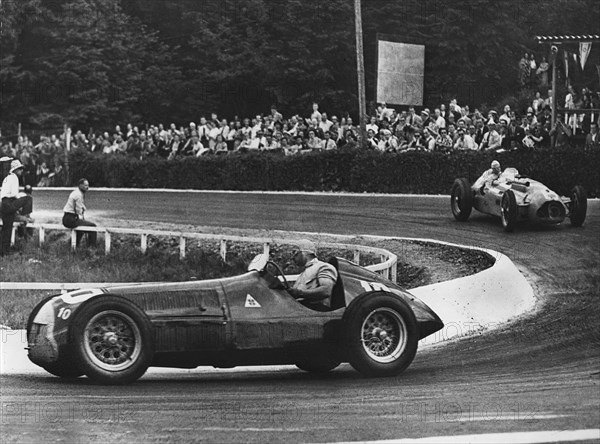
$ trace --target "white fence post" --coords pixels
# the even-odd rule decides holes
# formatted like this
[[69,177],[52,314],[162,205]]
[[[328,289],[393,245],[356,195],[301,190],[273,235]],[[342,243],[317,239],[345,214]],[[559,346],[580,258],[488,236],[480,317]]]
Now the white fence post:
[[11,246],[15,244],[16,234],[16,226],[13,226],[11,233],[11,238],[10,242]]
[[263,253],[268,257],[270,253],[270,246],[269,242],[265,242],[263,245]]
[[73,252],[76,251],[76,236],[77,234],[75,229],[72,229],[71,232],[71,249]]
[[110,234],[107,229],[105,232],[104,230],[105,244],[105,255],[107,255],[110,253],[111,249],[111,234]]
[[224,239],[223,238],[220,242],[220,255],[222,259],[225,263],[226,260],[227,246],[227,241]]
[[141,236],[141,251],[144,255],[146,253],[147,249],[147,241],[148,235],[144,233],[142,233]]
[[45,231],[44,227],[40,227],[39,230],[39,244],[40,248],[44,243],[45,239]]
[[182,233],[180,236],[179,242],[180,258],[180,259],[184,259],[185,258],[186,242],[185,238]]

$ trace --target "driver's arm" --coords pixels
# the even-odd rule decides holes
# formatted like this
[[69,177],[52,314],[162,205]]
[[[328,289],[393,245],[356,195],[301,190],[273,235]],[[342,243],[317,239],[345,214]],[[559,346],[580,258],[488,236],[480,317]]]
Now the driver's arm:
[[318,301],[326,299],[330,297],[335,283],[332,279],[323,279],[319,281],[320,285],[318,287],[311,289],[305,289],[291,288],[287,291],[295,298],[302,298],[306,300],[314,301]]

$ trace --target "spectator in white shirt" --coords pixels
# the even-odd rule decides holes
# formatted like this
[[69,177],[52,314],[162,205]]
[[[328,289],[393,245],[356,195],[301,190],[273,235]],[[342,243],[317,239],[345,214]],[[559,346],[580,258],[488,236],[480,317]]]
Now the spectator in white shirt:
[[478,148],[477,144],[475,143],[473,139],[469,134],[465,132],[464,128],[459,128],[457,132],[458,137],[454,145],[454,150],[477,150]]
[[332,150],[337,149],[337,144],[335,140],[333,140],[331,133],[327,131],[327,132],[324,133],[323,145],[323,149],[326,150]]
[[374,134],[377,134],[379,131],[379,127],[377,124],[377,119],[375,116],[371,116],[370,121],[370,123],[366,125],[366,131],[372,130]]
[[333,122],[332,121],[328,119],[327,113],[323,112],[321,116],[321,119],[319,123],[319,127],[323,133],[324,133],[328,132],[333,124]]
[[22,176],[24,168],[19,160],[13,160],[10,165],[9,173],[4,179],[0,191],[0,211],[3,225],[0,236],[0,257],[9,254],[14,221],[18,211],[24,217],[25,221],[31,221],[29,215],[32,211],[32,195],[19,193],[19,177]]

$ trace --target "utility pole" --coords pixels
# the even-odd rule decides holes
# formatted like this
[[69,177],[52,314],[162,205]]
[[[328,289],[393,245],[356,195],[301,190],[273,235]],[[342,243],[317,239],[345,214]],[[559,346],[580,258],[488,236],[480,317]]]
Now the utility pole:
[[361,0],[354,0],[355,16],[355,27],[356,41],[357,63],[358,90],[359,108],[360,129],[359,140],[359,146],[362,146],[363,141],[366,139],[366,104],[365,81],[364,63],[363,44],[362,19]]

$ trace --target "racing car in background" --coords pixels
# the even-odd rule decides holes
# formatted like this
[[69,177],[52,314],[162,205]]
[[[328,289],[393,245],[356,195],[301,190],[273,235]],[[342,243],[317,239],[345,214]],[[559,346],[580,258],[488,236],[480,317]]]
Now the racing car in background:
[[46,298],[37,305],[29,316],[27,327],[29,359],[52,374],[64,378],[75,378],[85,374],[94,381],[105,384],[122,384],[134,381],[143,375],[149,366],[189,368],[206,365],[225,368],[243,365],[271,365],[294,364],[305,371],[326,372],[347,361],[362,374],[373,377],[398,375],[408,367],[415,356],[419,340],[441,329],[444,323],[427,305],[394,283],[371,271],[341,258],[329,259],[339,272],[332,294],[330,311],[318,311],[303,305],[286,291],[289,286],[283,271],[263,254],[252,260],[247,273],[235,277],[178,283],[136,284],[126,286],[79,290]]
[[487,183],[480,187],[473,189],[466,178],[455,179],[451,192],[451,209],[454,217],[459,221],[466,221],[469,217],[473,208],[483,213],[500,217],[504,230],[508,232],[513,231],[517,221],[527,221],[537,224],[554,225],[562,223],[566,218],[570,219],[571,225],[578,227],[584,223],[587,211],[587,195],[584,188],[578,185],[574,187],[569,197],[560,196],[540,182],[528,178],[520,174],[516,168],[506,168],[499,178],[491,183]]

